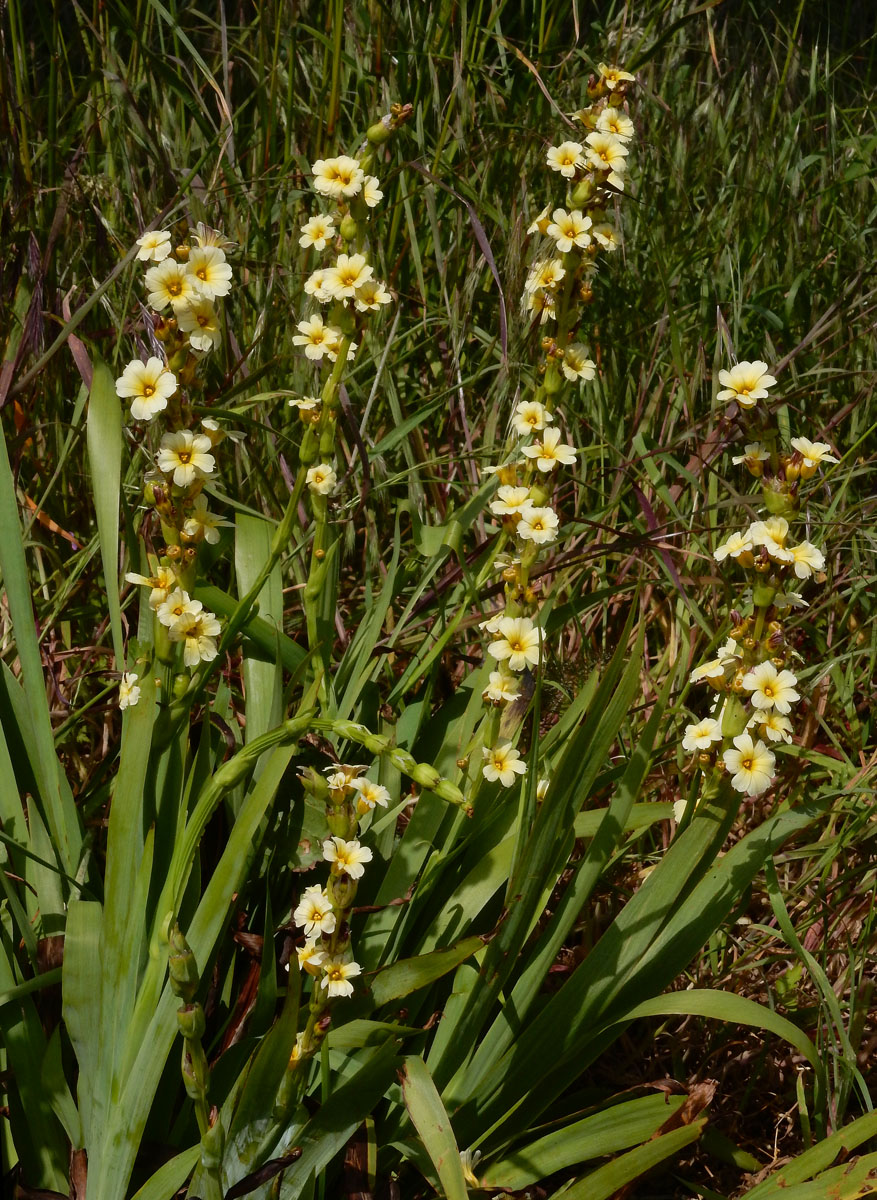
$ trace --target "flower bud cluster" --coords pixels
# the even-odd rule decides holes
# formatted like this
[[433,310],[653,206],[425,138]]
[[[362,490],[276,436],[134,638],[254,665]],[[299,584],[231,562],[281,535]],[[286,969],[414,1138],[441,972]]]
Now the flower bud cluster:
[[[174,246],[170,230],[151,231],[137,239],[139,261],[150,264],[144,274],[148,305],[155,311],[153,330],[160,354],[130,361],[115,384],[119,398],[130,400],[131,419],[149,424],[162,413],[170,426],[162,435],[155,456],[155,471],[146,481],[146,497],[158,514],[166,546],[148,577],[131,572],[125,576],[129,582],[151,587],[150,605],[167,631],[167,641],[182,645],[184,666],[192,668],[217,656],[218,618],[189,596],[199,545],[219,542],[221,527],[231,525],[209,509],[203,486],[216,477],[215,448],[227,435],[216,421],[207,417],[196,427],[191,412],[192,395],[203,381],[199,379],[199,367],[221,341],[221,301],[231,292],[233,273],[225,253],[234,245],[220,233],[200,223],[191,237]],[[139,688],[124,679],[120,694],[120,707],[129,707],[139,699]]]
[[[713,715],[686,728],[682,746],[707,767],[718,754],[735,790],[756,797],[769,789],[776,772],[776,758],[770,746],[793,741],[792,707],[801,700],[797,677],[787,666],[790,654],[783,616],[788,610],[808,605],[797,589],[825,567],[824,552],[808,540],[794,540],[790,523],[800,511],[800,483],[814,477],[822,464],[838,462],[827,443],[792,437],[788,451],[778,445],[778,432],[766,420],[761,423],[758,440],[746,443],[744,454],[733,457],[734,465],[743,465],[761,484],[767,515],[732,534],[713,553],[717,563],[733,562],[744,572],[750,587],[751,613],[733,609],[730,636],[713,659],[699,666],[689,675],[692,683],[707,683],[718,695]],[[765,362],[741,362],[718,373],[722,389],[716,398],[736,402],[741,420],[759,419],[758,402],[768,400],[776,381]]]

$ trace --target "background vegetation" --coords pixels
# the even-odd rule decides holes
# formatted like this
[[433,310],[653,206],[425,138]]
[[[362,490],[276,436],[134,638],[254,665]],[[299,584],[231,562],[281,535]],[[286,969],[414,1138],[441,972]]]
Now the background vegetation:
[[[348,378],[346,517],[336,628],[343,716],[353,717],[449,772],[481,650],[468,574],[488,534],[476,496],[479,468],[496,458],[515,398],[534,382],[539,340],[518,305],[527,265],[524,231],[550,195],[543,148],[559,139],[597,61],[618,61],[637,73],[630,197],[623,203],[624,251],[600,271],[586,329],[600,373],[567,414],[583,465],[564,502],[571,535],[553,569],[553,631],[565,630],[544,682],[534,734],[557,758],[563,801],[539,835],[560,845],[502,951],[519,965],[460,1024],[473,1046],[491,1030],[493,1088],[467,1095],[453,1050],[421,1029],[473,986],[464,964],[449,991],[387,992],[382,1019],[416,1029],[407,1056],[427,1055],[462,1149],[480,1144],[497,1186],[551,1195],[581,1170],[542,1146],[539,1173],[516,1172],[513,1148],[600,1109],[607,1096],[676,1079],[693,1106],[640,1195],[742,1195],[756,1176],[871,1111],[873,1086],[874,832],[874,399],[875,39],[865,8],[850,4],[458,2],[77,3],[8,1],[2,13],[1,404],[37,625],[26,647],[4,559],[2,824],[4,850],[0,1010],[7,1108],[0,1129],[10,1180],[67,1192],[64,1165],[76,1073],[57,995],[68,898],[104,899],[105,828],[121,749],[106,565],[128,568],[145,458],[128,431],[122,464],[123,553],[108,559],[93,500],[101,461],[87,450],[90,371],[100,358],[118,375],[137,341],[139,298],[123,257],[154,215],[207,221],[240,244],[225,364],[210,382],[248,436],[225,466],[222,495],[238,514],[277,522],[285,505],[300,427],[276,390],[310,391],[311,373],[290,342],[307,264],[297,242],[314,158],[358,145],[367,126],[393,102],[413,109],[383,161],[379,271],[400,298]],[[710,556],[744,497],[721,457],[733,434],[721,421],[712,378],[731,352],[775,364],[794,431],[834,442],[843,457],[808,515],[829,557],[826,582],[796,626],[809,709],[781,797],[747,805],[712,836],[748,866],[707,924],[709,871],[652,898],[661,923],[626,931],[617,962],[593,966],[590,991],[576,973],[668,852],[671,803],[687,785],[678,737],[688,713],[687,672],[720,630],[734,587]],[[227,1085],[274,1020],[284,932],[308,821],[290,773],[260,852],[203,969],[210,1059]],[[468,897],[470,913],[440,920],[455,885],[510,833],[486,820],[464,838],[458,820],[433,811],[418,836],[448,862],[423,876],[425,853],[393,868],[393,822],[381,834],[388,872],[363,903],[381,905],[427,879],[409,920],[378,920],[370,969],[388,952],[415,956],[497,928],[508,865]],[[256,684],[237,644],[225,661],[211,713],[189,747],[201,779],[231,751],[280,720],[295,689],[304,563],[290,552],[261,603],[291,641],[261,647],[284,671]],[[337,1194],[345,1149],[364,1138],[380,1195],[417,1196],[435,1172],[398,1112],[361,1124],[396,1084],[383,1049],[361,1057],[363,1107],[298,1182]],[[41,832],[14,796],[39,797],[47,779],[33,680],[47,678],[51,740],[64,768],[59,826]],[[191,1111],[172,1098],[150,1112],[134,1183],[197,1139]],[[246,589],[266,544],[258,533],[218,560],[209,583],[234,597]],[[199,854],[201,879],[210,880],[246,798],[242,789],[217,810]],[[527,1077],[546,1035],[545,1011],[580,1013],[537,1089]],[[803,1042],[745,1027],[734,997],[757,1001],[809,1035]],[[607,854],[596,855],[590,814],[625,795],[635,802]],[[533,1037],[515,1060],[498,1014],[518,984]],[[639,1012],[646,999],[691,988],[723,993],[729,1007],[696,1013],[670,996]],[[625,993],[621,968],[654,945],[665,958]],[[566,1194],[611,1195],[653,1163],[641,1168]],[[656,1109],[632,1141],[593,1152],[597,1161],[651,1136],[665,1117]],[[344,1050],[373,1048],[374,1030],[332,1049],[342,1079]],[[136,590],[121,593],[122,627],[136,634]],[[180,1089],[174,1059],[161,1074],[159,1098]],[[715,1081],[706,1128],[696,1125],[707,1080]],[[774,835],[769,819],[780,799],[789,823]],[[575,754],[595,764],[583,794]],[[5,507],[1,538],[14,539],[15,508]],[[614,1005],[633,1022],[606,1035]],[[319,766],[323,744],[315,735],[305,753]],[[78,849],[58,858],[63,829]],[[874,1149],[874,1125],[853,1144]],[[542,965],[532,997],[526,967]],[[527,1120],[511,1115],[527,1095]]]

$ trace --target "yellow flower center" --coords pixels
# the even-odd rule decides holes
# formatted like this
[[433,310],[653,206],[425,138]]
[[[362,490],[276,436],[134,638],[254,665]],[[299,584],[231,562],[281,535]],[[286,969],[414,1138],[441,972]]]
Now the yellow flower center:
[[207,271],[206,267],[202,267],[196,271],[196,275],[202,282],[206,281],[207,275]]
[[741,758],[741,768],[746,771],[750,771],[753,769],[754,761],[753,757],[749,756]]
[[333,982],[343,981],[344,975],[342,968],[338,967],[332,967],[327,973],[329,979]]
[[155,390],[154,386],[150,384],[145,384],[143,390],[143,396],[147,398],[151,397],[154,394]]
[[196,320],[199,326],[203,329],[207,328],[209,323],[209,318],[204,314],[199,314],[196,316]]
[[769,684],[765,684],[762,688],[763,694],[769,699],[774,697],[775,693],[774,688]]
[[189,463],[191,459],[191,452],[184,450],[178,452],[177,456],[180,462],[185,465]]
[[180,281],[176,280],[173,280],[168,283],[168,290],[171,296],[178,296],[182,290],[182,285]]

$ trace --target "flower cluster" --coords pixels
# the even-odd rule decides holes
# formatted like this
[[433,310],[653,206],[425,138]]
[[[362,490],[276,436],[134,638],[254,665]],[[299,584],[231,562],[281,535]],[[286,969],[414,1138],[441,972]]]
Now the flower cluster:
[[[743,465],[761,484],[767,514],[732,534],[713,552],[719,564],[731,562],[744,571],[749,587],[741,607],[732,610],[730,636],[714,658],[691,671],[690,682],[708,684],[718,695],[713,715],[686,728],[682,746],[705,767],[718,755],[736,790],[753,797],[769,790],[777,767],[772,746],[793,741],[792,707],[801,700],[796,674],[787,666],[791,655],[783,623],[784,612],[808,604],[798,589],[826,566],[824,552],[807,539],[798,540],[792,535],[790,522],[799,514],[801,482],[813,478],[822,464],[838,462],[827,443],[796,436],[784,450],[775,431],[765,420],[758,431],[759,439],[746,444],[744,453],[733,458],[734,465]],[[719,399],[736,402],[741,420],[755,418],[759,401],[767,401],[776,382],[763,361],[745,361],[719,373]]]
[[[313,213],[300,228],[299,245],[305,250],[332,255],[330,262],[317,265],[304,281],[304,292],[320,308],[298,321],[292,343],[302,348],[307,359],[316,364],[353,361],[366,319],[393,301],[385,284],[376,277],[366,249],[369,215],[384,197],[378,179],[367,171],[373,148],[368,144],[365,153],[357,158],[346,154],[312,163],[312,186],[319,197],[333,204],[332,210]],[[314,426],[321,462],[314,462],[306,439],[302,461],[308,468],[306,482],[312,495],[330,496],[338,483],[334,466],[326,460],[326,449],[333,445],[337,403],[337,387],[334,378],[323,387],[321,396],[295,397],[288,402],[307,426]]]
[[[164,633],[158,638],[159,653],[164,642],[181,645],[184,666],[190,669],[217,657],[218,618],[190,596],[199,545],[218,543],[221,527],[231,524],[210,511],[203,488],[216,475],[215,449],[227,435],[216,420],[205,418],[196,426],[191,409],[193,394],[200,385],[199,366],[221,341],[221,302],[232,288],[232,269],[225,254],[233,244],[220,233],[200,223],[191,237],[174,246],[169,230],[150,231],[137,239],[139,261],[149,263],[144,280],[147,302],[153,310],[154,354],[129,362],[115,383],[118,397],[129,400],[132,420],[150,423],[161,413],[169,426],[161,435],[154,459],[155,471],[146,479],[146,497],[156,510],[165,544],[164,552],[152,563],[153,575],[126,574],[127,581],[150,587],[150,604]],[[130,706],[137,699],[122,691],[119,705]]]
[[574,115],[583,128],[582,140],[568,140],[547,149],[547,165],[567,182],[567,198],[564,206],[546,206],[528,227],[528,235],[542,235],[541,249],[530,269],[524,288],[524,303],[542,325],[551,320],[558,323],[558,338],[544,340],[549,363],[559,361],[567,379],[594,377],[584,346],[573,340],[567,313],[572,299],[587,303],[592,299],[592,284],[598,252],[614,253],[621,244],[619,229],[609,218],[609,206],[625,189],[627,162],[635,129],[626,107],[627,91],[635,76],[626,71],[600,64],[597,76],[590,79],[588,91],[592,103]]
[[378,807],[387,808],[390,797],[387,789],[363,776],[361,767],[336,764],[327,769],[325,781],[311,769],[302,773],[302,781],[306,789],[325,800],[330,835],[322,844],[323,859],[330,867],[327,884],[314,884],[306,888],[293,912],[293,924],[303,932],[304,940],[297,948],[298,967],[316,980],[311,1000],[311,1017],[299,1043],[297,1061],[311,1056],[318,1045],[318,1025],[324,1016],[326,1000],[353,995],[354,984],[350,981],[361,974],[361,967],[352,957],[349,919],[358,884],[372,858],[372,850],[360,842],[360,820]]
[[502,522],[503,541],[513,544],[513,553],[498,559],[505,587],[504,606],[481,625],[493,638],[486,649],[499,665],[491,674],[482,699],[496,712],[484,731],[482,778],[509,788],[527,767],[510,741],[500,741],[500,710],[519,699],[522,691],[517,675],[539,667],[544,635],[539,623],[539,601],[530,578],[538,556],[558,539],[561,521],[554,502],[559,480],[578,460],[577,448],[566,440],[558,422],[558,402],[562,389],[595,379],[596,365],[575,332],[581,320],[580,306],[591,300],[591,282],[599,250],[615,250],[619,244],[618,229],[607,220],[607,205],[623,188],[628,147],[635,131],[626,110],[626,93],[633,76],[623,70],[602,65],[588,86],[591,105],[575,114],[587,132],[582,143],[570,141],[548,148],[547,165],[567,182],[567,193],[563,205],[547,205],[527,230],[541,239],[524,288],[525,307],[543,323],[556,321],[556,335],[543,337],[544,360],[540,365],[541,380],[533,395],[517,403],[511,422],[512,435],[504,464],[494,469],[499,485],[488,509]]

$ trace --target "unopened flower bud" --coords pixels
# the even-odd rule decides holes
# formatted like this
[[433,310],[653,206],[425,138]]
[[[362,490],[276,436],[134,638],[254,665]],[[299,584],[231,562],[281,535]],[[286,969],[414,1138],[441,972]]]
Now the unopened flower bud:
[[582,209],[594,195],[595,188],[593,180],[587,176],[575,185],[571,197],[571,207],[575,209]]
[[182,699],[187,692],[191,681],[189,673],[184,671],[175,676],[173,684],[173,694],[175,699]]
[[182,243],[175,248],[174,253],[175,256],[179,262],[184,262],[188,261],[190,250],[189,244]]
[[320,801],[325,802],[329,799],[329,788],[325,778],[312,767],[305,767],[299,771],[299,778],[305,791]]
[[355,239],[357,235],[357,222],[348,214],[342,220],[340,226],[340,233],[342,238],[346,241],[351,241]]

